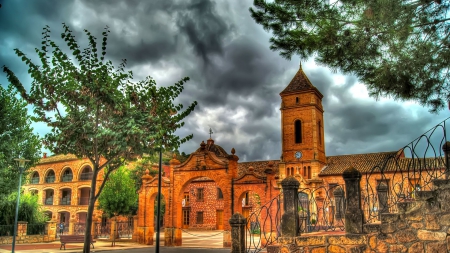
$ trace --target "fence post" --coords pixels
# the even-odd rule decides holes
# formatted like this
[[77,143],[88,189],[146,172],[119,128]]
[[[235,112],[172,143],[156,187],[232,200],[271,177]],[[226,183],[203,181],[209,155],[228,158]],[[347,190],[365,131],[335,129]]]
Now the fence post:
[[54,220],[50,220],[52,221],[47,221],[45,225],[46,225],[46,230],[48,238],[48,241],[52,241],[56,240],[57,229],[56,228],[56,221]]
[[239,213],[236,213],[232,215],[233,216],[229,219],[229,223],[231,227],[231,253],[245,253],[246,251],[246,247],[245,232],[244,228],[248,220]]
[[344,192],[342,188],[340,186],[333,191],[333,194],[335,198],[335,206],[336,208],[335,213],[335,217],[336,219],[340,219],[344,218],[345,209],[344,202]]
[[360,181],[362,176],[360,172],[354,168],[350,167],[343,172],[343,178],[345,182],[346,190],[346,196],[347,202],[345,216],[345,230],[347,234],[359,234],[363,233],[363,214],[361,206],[361,200]]
[[283,192],[283,202],[284,212],[282,216],[281,225],[281,233],[283,237],[297,237],[300,233],[299,228],[298,205],[298,194],[299,182],[292,176],[290,176],[284,179],[283,179],[281,183]]
[[134,215],[133,218],[133,230],[132,237],[133,241],[138,242],[138,238],[139,234],[138,231],[138,215]]
[[382,182],[376,187],[377,191],[379,208],[378,212],[379,220],[381,220],[381,214],[384,213],[389,213],[388,202],[388,187],[386,183]]

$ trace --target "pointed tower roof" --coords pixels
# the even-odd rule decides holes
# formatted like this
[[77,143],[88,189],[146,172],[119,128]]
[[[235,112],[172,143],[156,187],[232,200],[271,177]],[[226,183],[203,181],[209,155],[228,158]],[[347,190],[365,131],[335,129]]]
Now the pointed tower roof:
[[312,84],[302,69],[301,63],[298,71],[289,84],[280,94],[281,95],[288,93],[306,90],[312,89],[316,89]]

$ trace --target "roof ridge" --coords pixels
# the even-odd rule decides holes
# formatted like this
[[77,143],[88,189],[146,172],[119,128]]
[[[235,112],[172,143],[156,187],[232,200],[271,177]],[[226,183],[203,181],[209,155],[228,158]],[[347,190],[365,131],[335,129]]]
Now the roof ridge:
[[377,152],[367,153],[351,154],[336,155],[330,156],[325,156],[327,157],[331,157],[346,156],[364,155],[375,154],[385,154],[392,153],[396,153],[399,151],[385,151],[381,152]]

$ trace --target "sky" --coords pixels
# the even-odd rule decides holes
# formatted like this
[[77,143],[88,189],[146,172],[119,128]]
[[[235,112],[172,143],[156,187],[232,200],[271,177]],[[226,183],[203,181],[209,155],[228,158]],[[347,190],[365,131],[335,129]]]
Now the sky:
[[[81,45],[88,40],[82,29],[87,29],[99,39],[106,25],[111,32],[108,39],[107,56],[117,66],[122,59],[127,59],[127,68],[133,71],[136,82],[151,75],[161,87],[171,85],[186,76],[191,77],[177,101],[187,106],[195,100],[199,104],[185,120],[185,126],[177,132],[181,137],[193,133],[194,138],[180,147],[180,152],[191,153],[197,149],[202,140],[206,141],[209,137],[209,128],[213,131],[212,138],[229,153],[233,147],[241,161],[279,159],[281,154],[280,107],[281,100],[279,94],[289,83],[297,71],[301,62],[305,73],[323,95],[325,141],[326,155],[355,154],[398,150],[435,125],[450,116],[448,108],[435,115],[414,102],[395,101],[389,98],[383,98],[377,101],[369,96],[365,86],[353,76],[343,74],[315,64],[313,59],[301,59],[297,56],[288,61],[269,49],[271,35],[252,19],[248,10],[254,0],[153,0],[149,1],[127,0],[43,0],[37,1],[13,0],[0,0],[0,66],[6,65],[13,70],[25,86],[29,86],[32,80],[28,74],[26,66],[14,53],[13,49],[18,48],[34,59],[38,59],[33,49],[40,46],[43,26],[49,25],[53,39],[59,43],[63,23],[69,24]],[[49,130],[44,124],[33,124],[34,130],[42,136]],[[4,88],[8,85],[5,74],[0,72],[0,83]]]

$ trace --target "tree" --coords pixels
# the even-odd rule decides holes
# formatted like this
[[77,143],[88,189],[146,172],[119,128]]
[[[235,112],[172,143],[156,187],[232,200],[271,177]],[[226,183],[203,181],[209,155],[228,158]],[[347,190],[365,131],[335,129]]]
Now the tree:
[[[18,188],[19,175],[15,160],[15,158],[22,157],[31,160],[28,164],[27,168],[38,160],[40,156],[41,141],[38,135],[34,134],[31,125],[31,118],[27,115],[26,101],[16,97],[18,94],[11,85],[5,90],[0,84],[0,199],[4,199]],[[23,175],[25,178],[27,171]]]
[[[20,202],[18,216],[18,221],[25,221],[31,224],[42,224],[49,219],[42,211],[41,205],[39,205],[38,200],[38,196],[29,193],[25,193],[20,195]],[[0,224],[5,225],[13,225],[14,223],[17,194],[18,193],[14,192],[5,198],[0,199]]]
[[99,204],[99,208],[110,217],[121,215],[131,215],[132,210],[135,205],[138,198],[138,195],[135,188],[135,184],[134,180],[130,176],[130,172],[123,166],[110,174],[109,178],[106,182],[102,192],[98,199]]
[[[43,30],[42,48],[36,50],[42,65],[37,65],[19,49],[15,49],[15,53],[26,63],[32,78],[31,88],[29,93],[11,70],[5,65],[3,69],[9,80],[19,91],[22,97],[34,107],[34,112],[38,121],[46,123],[52,130],[44,137],[44,144],[54,153],[73,154],[80,158],[87,157],[92,164],[93,170],[87,215],[84,248],[84,252],[90,252],[89,240],[91,235],[92,217],[95,202],[101,193],[111,173],[129,160],[144,153],[154,153],[160,149],[176,149],[181,144],[192,138],[192,134],[183,138],[177,136],[173,133],[184,124],[183,119],[193,111],[197,103],[193,102],[185,111],[182,104],[175,105],[173,101],[182,92],[184,83],[190,79],[186,77],[169,87],[157,87],[155,82],[150,76],[139,82],[132,82],[133,74],[125,71],[126,61],[124,60],[116,69],[111,62],[105,59],[107,42],[109,31],[107,26],[102,34],[101,50],[98,50],[96,39],[89,31],[84,30],[88,38],[88,47],[81,49],[69,27],[64,23],[61,37],[72,52],[75,63],[54,41],[50,40],[50,29],[47,25]],[[105,176],[97,188],[97,177],[102,170]]]
[[336,70],[356,75],[367,87],[372,97],[389,96],[401,100],[413,100],[430,107],[432,112],[440,111],[450,99],[450,38],[450,19],[448,15],[450,0],[389,1],[383,0],[340,0],[336,1],[322,0],[277,0],[273,2],[262,0],[254,0],[254,8],[250,8],[251,15],[255,21],[274,34],[270,41],[272,50],[280,51],[281,55],[289,60],[296,53],[302,58],[314,56],[315,61]]

